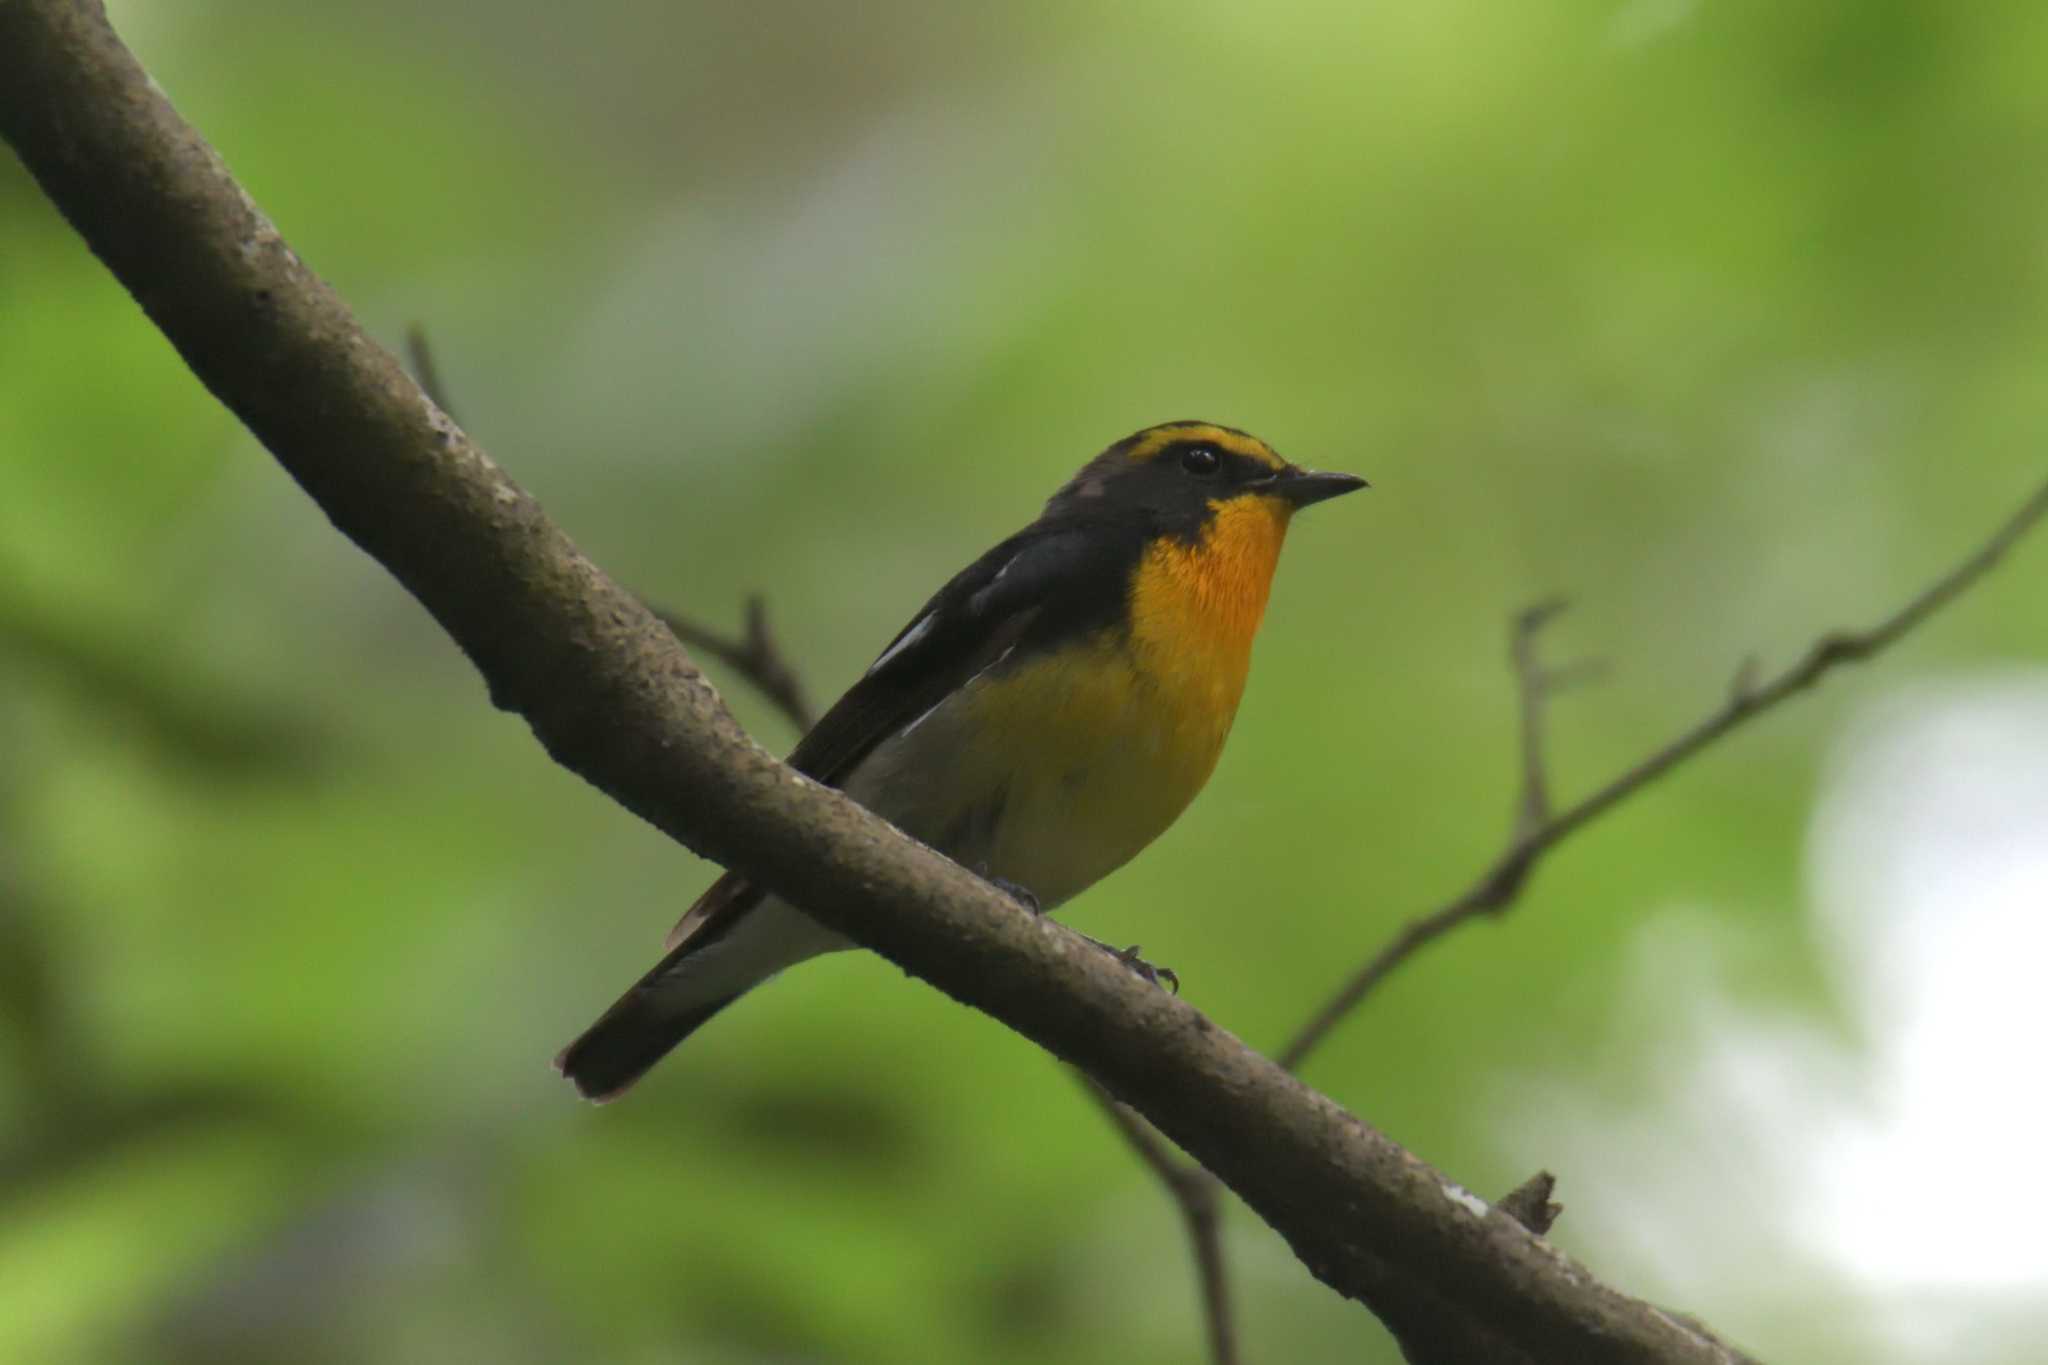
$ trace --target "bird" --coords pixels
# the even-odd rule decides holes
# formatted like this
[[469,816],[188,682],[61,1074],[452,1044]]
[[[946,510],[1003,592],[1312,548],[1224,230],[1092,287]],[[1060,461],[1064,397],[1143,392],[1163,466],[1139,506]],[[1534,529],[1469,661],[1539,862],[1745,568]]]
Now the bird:
[[[1216,765],[1246,684],[1252,647],[1290,519],[1298,509],[1368,486],[1356,475],[1302,469],[1245,431],[1200,420],[1152,425],[1110,445],[1057,490],[1034,521],[977,559],[940,588],[795,746],[787,761],[993,883],[1034,912],[1049,912],[1122,866],[1167,829],[1201,790]],[[601,1103],[618,1097],[685,1038],[756,985],[812,956],[857,946],[736,872],[726,872],[688,909],[667,939],[665,956],[554,1060],[582,1096]]]

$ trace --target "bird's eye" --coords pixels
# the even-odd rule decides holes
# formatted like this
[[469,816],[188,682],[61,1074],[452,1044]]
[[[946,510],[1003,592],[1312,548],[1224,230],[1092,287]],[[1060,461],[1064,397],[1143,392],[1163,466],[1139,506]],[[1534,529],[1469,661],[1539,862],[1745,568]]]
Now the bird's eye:
[[1181,454],[1181,466],[1187,473],[1200,477],[1207,477],[1216,474],[1221,466],[1220,456],[1212,447],[1197,445],[1186,448]]

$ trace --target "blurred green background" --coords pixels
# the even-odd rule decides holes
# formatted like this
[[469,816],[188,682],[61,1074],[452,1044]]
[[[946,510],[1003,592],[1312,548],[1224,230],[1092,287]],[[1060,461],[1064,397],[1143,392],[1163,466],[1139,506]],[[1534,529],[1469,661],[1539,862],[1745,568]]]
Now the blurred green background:
[[[1985,534],[2048,469],[2048,6],[1982,2],[1133,5],[363,3],[123,2],[115,22],[297,247],[390,342],[424,322],[467,426],[615,576],[716,626],[757,589],[820,700],[849,682],[935,583],[1025,520],[1081,459],[1139,425],[1193,415],[1251,428],[1300,462],[1367,473],[1376,487],[1296,525],[1234,739],[1206,796],[1153,851],[1069,909],[1068,921],[1174,966],[1194,1004],[1268,1050],[1397,924],[1468,882],[1504,837],[1515,780],[1507,615],[1555,589],[1579,597],[1550,648],[1609,668],[1557,710],[1555,781],[1572,796],[1717,704],[1742,657],[1785,662],[1822,628],[1874,620]],[[0,1358],[27,1361],[1192,1361],[1204,1348],[1175,1213],[1058,1065],[1000,1028],[858,954],[808,965],[721,1019],[620,1106],[579,1106],[545,1063],[649,958],[712,871],[549,764],[409,598],[347,543],[210,399],[8,159],[0,185]],[[1561,1176],[1559,1241],[1621,1287],[1685,1308],[1777,1362],[2031,1361],[2048,1326],[2037,981],[2048,902],[2048,545],[2034,545],[1928,629],[1610,816],[1546,864],[1522,906],[1415,961],[1312,1059],[1307,1078],[1477,1191],[1498,1195],[1541,1166]],[[1394,1360],[1372,1319],[1319,1287],[1255,1218],[1232,1208],[1227,1243],[1250,1361]],[[793,737],[730,678],[727,698],[772,745]]]

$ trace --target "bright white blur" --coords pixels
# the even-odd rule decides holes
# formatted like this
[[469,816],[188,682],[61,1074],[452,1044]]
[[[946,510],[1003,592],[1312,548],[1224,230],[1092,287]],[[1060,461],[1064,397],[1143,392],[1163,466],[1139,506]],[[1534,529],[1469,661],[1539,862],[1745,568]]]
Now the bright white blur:
[[[1803,1336],[1819,1358],[1872,1362],[2032,1360],[2048,1321],[2048,909],[2048,675],[2028,674],[1911,689],[1874,708],[1847,731],[1824,779],[1809,837],[1807,921],[1836,984],[1839,1017],[1820,1021],[1759,1005],[1752,974],[1763,951],[1706,908],[1672,908],[1650,919],[1639,938],[1641,992],[1617,1021],[1617,1036],[1650,1036],[1656,1101],[1647,1106],[1517,1082],[1513,1097],[1553,1140],[1568,1213],[1559,1234],[1619,1282],[1702,1316],[1736,1338]],[[1876,1339],[1842,1340],[1829,1323],[1875,1319]]]

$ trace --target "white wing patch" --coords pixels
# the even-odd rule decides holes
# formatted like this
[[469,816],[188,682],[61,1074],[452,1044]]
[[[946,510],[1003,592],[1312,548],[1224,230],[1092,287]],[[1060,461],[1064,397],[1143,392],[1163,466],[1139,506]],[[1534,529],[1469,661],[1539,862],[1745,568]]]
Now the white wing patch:
[[864,676],[872,676],[905,651],[913,647],[928,634],[934,623],[937,613],[935,609],[921,618],[878,658],[870,667]]

